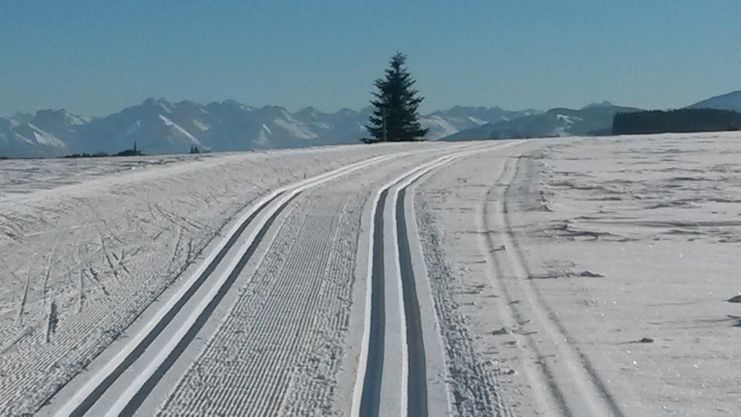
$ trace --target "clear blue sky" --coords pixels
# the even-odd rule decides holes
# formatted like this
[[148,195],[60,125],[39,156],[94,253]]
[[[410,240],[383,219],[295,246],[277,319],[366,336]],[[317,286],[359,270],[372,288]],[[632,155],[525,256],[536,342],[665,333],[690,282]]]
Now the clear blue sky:
[[315,0],[212,1],[172,0],[7,0],[0,15],[0,115],[43,108],[63,108],[83,114],[102,115],[142,101],[149,96],[205,102],[232,98],[251,105],[279,104],[294,110],[309,104],[324,110],[365,107],[373,80],[381,75],[389,57],[398,49],[408,55],[410,67],[426,100],[423,111],[458,105],[497,105],[511,109],[562,106],[580,107],[591,102],[609,100],[619,104],[661,108],[679,107],[704,98],[741,88],[741,0],[543,0],[539,1],[491,0]]

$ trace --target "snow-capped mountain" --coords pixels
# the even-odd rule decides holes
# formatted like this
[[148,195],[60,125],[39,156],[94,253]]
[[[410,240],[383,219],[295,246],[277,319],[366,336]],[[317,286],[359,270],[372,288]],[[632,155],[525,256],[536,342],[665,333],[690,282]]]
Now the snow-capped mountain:
[[75,140],[76,136],[75,127],[85,123],[85,119],[69,114],[63,110],[57,111],[40,111],[35,116],[22,114],[18,114],[11,119],[0,118],[0,156],[9,157],[32,157],[61,156],[69,151],[69,144]]
[[[202,150],[225,151],[279,148],[358,143],[359,139],[369,134],[365,128],[371,109],[366,108],[359,111],[344,109],[331,113],[308,107],[293,113],[279,106],[251,107],[230,99],[205,105],[189,101],[173,103],[163,99],[147,99],[143,103],[102,118],[91,119],[71,114],[63,110],[42,110],[33,115],[19,114],[9,119],[0,119],[0,156],[23,157],[58,156],[73,153],[114,153],[130,148],[136,143],[138,149],[150,154],[187,152],[194,146]],[[434,140],[460,130],[489,123],[519,118],[533,112],[515,112],[494,108],[457,106],[450,109],[421,116],[422,126],[430,128],[427,139]]]
[[[179,119],[179,114],[175,112],[175,106],[164,100],[149,99],[140,105],[127,108],[120,112],[107,117],[94,120],[87,125],[82,130],[76,151],[93,153],[100,152],[117,152],[121,150],[131,148],[135,142],[138,149],[145,149],[152,153],[186,152],[191,146],[204,146],[203,141],[173,120]],[[189,104],[185,102],[183,106],[186,110]]]
[[421,117],[421,122],[424,127],[429,128],[428,139],[434,140],[449,136],[463,130],[469,129],[488,124],[514,120],[526,116],[539,113],[537,110],[514,111],[504,110],[498,107],[489,108],[485,107],[476,107],[456,106],[444,111],[437,111]]
[[688,108],[698,109],[703,108],[721,110],[727,110],[741,112],[741,91],[735,91],[730,93],[713,97],[688,106]]

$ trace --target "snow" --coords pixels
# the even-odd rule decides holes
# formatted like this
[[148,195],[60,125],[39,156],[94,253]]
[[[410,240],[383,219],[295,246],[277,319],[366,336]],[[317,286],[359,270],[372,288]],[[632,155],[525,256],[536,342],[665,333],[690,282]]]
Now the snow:
[[[210,127],[202,122],[198,120],[193,120],[193,124],[197,127],[202,131],[206,131],[209,130]],[[205,113],[205,109],[200,109],[203,110]]]
[[577,121],[583,120],[582,119],[578,117],[565,115],[561,114],[556,114],[556,118],[563,121],[567,126],[571,125]]
[[[187,283],[203,262],[255,204],[289,185],[286,203],[219,308],[142,407],[142,415],[354,414],[366,356],[372,239],[384,238],[387,280],[399,275],[394,203],[399,186],[409,185],[405,215],[424,332],[430,415],[558,415],[564,408],[576,416],[732,416],[740,407],[741,359],[737,350],[741,312],[738,305],[741,238],[741,133],[695,134],[458,143],[389,144],[281,151],[170,157],[5,161],[0,166],[0,248],[5,266],[0,272],[0,414],[34,413],[55,389],[79,374],[65,390],[82,386],[108,364]],[[407,366],[402,286],[390,281],[386,288],[386,345],[381,407],[387,415],[403,415]],[[383,236],[373,236],[373,216],[379,192],[398,180],[386,202]],[[183,316],[173,321],[171,344],[197,306],[219,287],[204,286]],[[369,167],[317,182],[312,177],[363,160]],[[234,247],[243,249],[268,214],[262,214]],[[58,329],[45,341],[52,305],[59,310]],[[147,351],[152,358],[166,353],[164,342]],[[240,256],[234,255],[214,272],[219,276]],[[133,379],[122,380],[112,393],[122,393]],[[299,194],[290,184],[315,184]],[[132,370],[133,376],[146,374],[144,364]],[[114,403],[97,404],[101,416]]]
[[[292,113],[279,106],[251,107],[230,100],[203,105],[186,101],[172,104],[166,100],[149,99],[140,105],[129,107],[109,116],[95,119],[73,115],[63,110],[42,110],[33,115],[24,115],[9,119],[0,118],[0,156],[15,157],[54,157],[72,153],[92,153],[103,152],[114,154],[131,145],[130,136],[138,136],[140,146],[146,154],[183,152],[198,139],[199,147],[215,151],[246,150],[270,146],[282,148],[354,143],[367,132],[364,125],[368,120],[370,108],[357,111],[343,109],[333,113],[324,113],[309,108]],[[499,121],[504,114],[514,116],[520,112],[508,112],[498,109],[456,107],[445,111],[435,112],[421,118],[422,125],[432,127],[428,136],[431,140],[488,122]],[[28,123],[32,123],[49,134],[41,140],[49,140],[52,136],[64,145],[50,147],[36,141]],[[264,127],[270,141],[259,140]],[[159,121],[167,124],[170,129],[163,129]]]
[[430,139],[436,139],[448,136],[458,132],[460,129],[456,128],[453,124],[441,117],[442,116],[434,115],[423,119],[423,127],[431,129],[428,135]]
[[66,145],[60,140],[51,134],[45,131],[30,123],[27,123],[28,130],[24,129],[23,132],[24,133],[32,135],[32,137],[28,137],[24,136],[20,133],[16,133],[28,143],[60,148],[64,148]]
[[171,127],[181,134],[187,138],[194,144],[199,145],[201,144],[200,140],[195,137],[178,125],[176,124],[166,117],[162,115],[159,115],[159,118],[164,122],[166,126]]
[[[121,165],[107,171],[106,165],[117,158],[89,160],[64,160],[70,164],[56,167],[60,177],[79,169],[95,171],[89,174],[77,174],[60,183],[38,184],[55,175],[40,175],[25,181],[38,190],[30,193],[7,193],[0,201],[0,250],[4,255],[3,285],[0,294],[0,337],[2,344],[0,404],[3,414],[18,413],[33,409],[61,383],[73,376],[107,345],[116,338],[151,300],[174,281],[221,227],[238,211],[255,198],[276,186],[301,179],[348,162],[360,160],[406,146],[385,145],[377,147],[345,147],[311,150],[215,155],[174,160],[165,164],[152,164],[133,170],[123,161],[150,161],[154,158],[121,158]],[[52,161],[12,161],[18,169],[3,171],[3,183],[10,184]],[[60,311],[60,326],[48,344],[43,343],[46,318],[52,300]]]
[[[535,140],[506,153],[480,155],[435,176],[418,197],[421,213],[420,227],[431,240],[426,247],[427,256],[435,256],[433,242],[441,242],[443,259],[432,262],[449,273],[431,271],[442,328],[466,328],[472,333],[455,336],[456,343],[446,345],[456,373],[451,375],[453,389],[465,385],[468,400],[458,407],[479,414],[547,415],[564,403],[574,415],[685,416],[729,416],[739,409],[739,394],[727,388],[741,385],[741,360],[736,349],[741,311],[727,300],[739,292],[741,233],[741,183],[738,179],[741,137],[738,133]],[[460,377],[461,369],[469,369],[478,382]],[[468,359],[461,347],[468,345],[476,353]],[[486,392],[497,398],[477,398],[475,392]]]
[[[106,403],[106,416],[117,416],[123,411],[127,404],[176,347],[189,331],[191,326],[198,318],[220,291],[230,274],[228,272],[236,269],[244,255],[255,241],[260,229],[267,224],[271,215],[278,212],[279,208],[301,192],[329,181],[337,177],[362,168],[375,162],[373,158],[354,167],[340,169],[314,179],[301,182],[294,186],[278,188],[255,203],[252,208],[240,215],[241,219],[238,224],[245,222],[256,212],[255,208],[267,203],[276,198],[268,212],[262,215],[248,236],[241,244],[238,251],[228,257],[228,264],[225,268],[226,273],[217,274],[218,279],[212,282],[206,293],[198,302],[174,334],[169,335],[164,346],[159,346],[155,356],[144,369],[139,370],[131,381],[127,381],[125,391],[116,394],[115,402],[111,404]],[[235,234],[238,227],[235,226],[222,240],[221,245],[215,249],[200,263],[200,267],[190,274],[178,293],[173,295],[159,310],[146,327],[131,337],[126,347],[121,350],[117,358],[108,362],[88,384],[89,389],[77,391],[77,399],[69,402],[67,408],[59,411],[58,416],[65,416],[75,408],[105,377],[113,369],[146,338],[148,334],[173,306],[188,290],[214,259],[219,251],[227,242],[229,237]],[[328,236],[312,235],[305,238],[319,239],[315,243],[326,243]],[[219,350],[219,356],[224,353]],[[195,304],[195,300],[190,302]]]
[[83,125],[90,122],[92,120],[91,119],[87,117],[79,116],[67,113],[65,113],[66,120],[67,120],[70,125],[77,126]]
[[270,141],[264,129],[262,130],[261,130],[255,142],[255,145],[260,148],[269,148],[270,146]]
[[[481,126],[479,125],[483,125],[488,123],[490,122],[473,117],[469,116],[468,119],[475,124]],[[504,117],[501,119],[505,121],[508,120],[506,117]]]
[[162,100],[157,100],[157,103],[158,107],[162,109],[165,113],[169,114],[173,113],[173,109],[171,104],[165,100],[161,99]]
[[[585,141],[548,148],[539,186],[551,211],[540,220],[542,239],[534,232],[524,241],[536,275],[566,275],[565,279],[543,280],[543,291],[551,296],[551,306],[574,338],[605,381],[617,381],[606,386],[627,415],[723,415],[739,408],[739,397],[728,392],[727,387],[740,385],[739,358],[733,347],[738,336],[738,310],[724,300],[739,291],[737,251],[741,248],[740,209],[734,202],[741,198],[741,185],[736,174],[741,146],[738,134],[699,134],[610,139],[596,143]],[[529,223],[539,216],[521,214],[518,224]],[[596,278],[577,278],[586,271],[604,276]],[[647,337],[656,341],[647,345],[634,343]]]
[[[110,181],[103,179],[123,171],[137,171],[147,168],[162,167],[170,165],[176,162],[197,159],[189,155],[178,155],[176,156],[137,157],[53,159],[19,160],[7,160],[0,164],[0,202],[22,196],[36,193],[43,190],[66,190],[61,187],[87,182],[89,187],[94,184],[93,180]],[[201,155],[198,159],[208,159],[214,155]]]
[[50,134],[29,123],[29,127],[33,128],[33,134],[36,142],[43,145],[50,146],[64,147],[65,144]]
[[[274,119],[273,123],[278,126],[289,132],[292,136],[296,138],[306,140],[318,138],[317,134],[312,132],[302,124],[301,124],[288,116],[288,119],[278,118]],[[287,113],[283,112],[286,116],[287,116]]]
[[[338,329],[331,326],[311,328],[305,320],[320,324],[330,316],[329,323],[347,322],[350,311],[348,304],[352,280],[362,285],[363,276],[352,277],[355,260],[353,254],[358,253],[361,264],[369,246],[356,249],[358,216],[368,211],[359,210],[368,197],[368,187],[359,184],[379,184],[388,181],[401,170],[415,169],[419,162],[431,158],[422,152],[414,152],[387,163],[388,172],[373,169],[354,174],[322,189],[312,191],[284,222],[271,245],[275,248],[265,255],[253,278],[249,282],[221,328],[212,338],[206,350],[186,374],[163,407],[163,415],[178,415],[204,408],[201,399],[205,394],[211,398],[208,413],[244,414],[247,406],[255,414],[275,414],[281,409],[289,415],[301,415],[318,406],[338,408],[341,415],[348,414],[349,404],[326,396],[331,390],[354,385],[337,383],[340,359],[347,360],[345,369],[364,366],[352,355],[341,354],[345,350],[352,351],[360,338],[350,338],[351,347],[331,344],[341,342],[349,329],[344,325]],[[288,380],[280,377],[282,371],[298,366],[306,356],[326,358],[296,374],[297,382],[288,387]],[[245,333],[243,346],[224,349],[223,340],[238,332]],[[205,375],[220,376],[215,391],[206,393],[199,389]],[[295,336],[276,342],[274,334],[287,333]],[[387,387],[394,393],[400,393],[399,384],[392,381]],[[355,318],[364,310],[362,322],[367,320],[367,303],[365,309],[356,309]],[[390,331],[389,339],[399,341],[400,331]],[[262,400],[266,385],[271,389],[271,398]],[[398,396],[385,405],[398,408]],[[330,358],[319,354],[328,349],[335,352]],[[229,378],[230,374],[246,376],[236,381]],[[391,303],[399,297],[397,290],[391,298]],[[365,224],[373,214],[363,215]],[[397,317],[401,313],[397,310],[391,317]],[[359,300],[355,305],[363,306],[364,302]],[[369,236],[363,233],[360,242]],[[367,293],[358,296],[367,300]],[[403,344],[397,344],[399,353]],[[394,369],[403,369],[402,363]],[[352,397],[357,398],[356,388]],[[300,294],[322,294],[305,296]]]

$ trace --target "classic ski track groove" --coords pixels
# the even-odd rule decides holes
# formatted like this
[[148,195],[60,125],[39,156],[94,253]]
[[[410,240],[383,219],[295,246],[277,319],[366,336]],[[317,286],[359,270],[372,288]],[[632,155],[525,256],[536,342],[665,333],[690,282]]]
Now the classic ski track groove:
[[[513,286],[522,293],[531,312],[535,323],[545,336],[548,344],[557,351],[560,364],[554,366],[544,359],[540,359],[537,371],[524,364],[526,376],[529,380],[545,414],[570,417],[582,416],[605,417],[625,417],[587,358],[580,352],[535,284],[529,279],[530,273],[523,253],[517,241],[511,224],[508,197],[517,172],[520,156],[508,158],[495,183],[487,193],[487,199],[482,202],[480,226],[483,232],[492,231],[480,234],[487,256],[487,261],[496,272],[491,284],[503,294],[511,309],[504,308],[499,311],[512,323],[522,322],[523,318],[509,291]],[[555,373],[564,369],[578,394],[566,395],[559,385]],[[541,351],[534,336],[521,336],[528,342],[522,343],[534,358],[542,358]],[[514,275],[513,279],[505,279],[501,264],[507,265]],[[490,213],[487,207],[487,201],[495,206],[494,213]],[[493,250],[503,245],[506,250],[502,251]],[[496,197],[491,199],[491,193]]]
[[[399,155],[382,155],[363,161],[347,165],[303,181],[279,188],[258,200],[241,215],[239,220],[228,232],[219,244],[209,253],[196,271],[186,279],[185,283],[159,310],[155,317],[139,332],[131,337],[129,342],[104,368],[100,370],[58,410],[53,415],[57,417],[84,415],[89,408],[105,391],[142,353],[162,331],[170,319],[177,314],[223,259],[244,231],[260,213],[266,212],[274,214],[294,196],[307,189],[343,175],[386,161]],[[259,226],[252,234],[246,245],[240,250],[241,254],[246,251],[258,233]],[[262,227],[270,220],[264,218]],[[221,283],[226,280],[227,276],[222,276]],[[133,396],[137,393],[128,392]],[[202,305],[203,310],[208,306]],[[146,381],[140,381],[143,385]],[[113,414],[113,408],[109,414]],[[219,285],[213,287],[218,289]],[[133,385],[130,391],[134,390]]]
[[[223,260],[243,234],[257,220],[257,224],[239,249],[237,256],[231,256],[228,271],[234,271],[239,265],[242,257],[259,243],[259,237],[263,235],[277,216],[294,197],[304,191],[345,175],[391,160],[411,154],[443,152],[452,152],[472,147],[468,144],[447,149],[433,149],[415,152],[410,151],[393,154],[386,154],[350,164],[296,183],[280,187],[259,199],[242,213],[235,224],[218,244],[209,252],[196,270],[186,278],[184,282],[170,298],[164,302],[152,319],[135,334],[115,356],[92,376],[53,413],[54,417],[83,416],[126,369],[141,356],[168,324],[171,318],[180,313],[186,303],[207,280],[212,280],[211,289],[208,294],[191,313],[186,323],[204,323],[198,318],[205,312],[212,311],[216,304],[209,303],[216,298],[232,274],[228,273],[214,279],[209,276]],[[192,326],[182,325],[175,338],[168,341],[157,357],[117,400],[108,411],[107,416],[116,416],[129,409],[131,399],[141,396],[139,390],[146,386],[155,373],[161,372],[161,364],[173,360],[170,356],[173,351],[184,349],[180,342],[189,337],[194,337],[197,331],[190,331]]]
[[[315,199],[305,212],[309,215],[292,215],[289,223],[282,225],[276,245],[286,247],[286,255],[268,259],[261,268],[265,272],[262,276],[272,276],[276,279],[255,283],[255,291],[264,295],[240,297],[218,332],[211,340],[216,343],[204,350],[198,361],[207,374],[214,375],[216,382],[194,393],[187,388],[199,379],[197,371],[190,372],[180,383],[160,415],[197,415],[202,404],[209,400],[209,412],[224,415],[243,415],[264,416],[275,415],[284,409],[286,395],[293,381],[294,367],[307,362],[307,356],[312,353],[305,346],[313,346],[321,336],[321,331],[313,323],[329,305],[326,301],[339,297],[330,282],[337,278],[337,265],[328,261],[337,253],[331,249],[341,243],[338,236],[347,200],[324,199],[319,203]],[[331,216],[314,213],[316,205],[328,212],[340,214]],[[275,338],[276,332],[287,337]],[[222,352],[221,347],[229,349],[229,353]],[[297,229],[298,237],[292,232]],[[222,361],[228,357],[228,364]],[[262,285],[268,286],[260,291]]]
[[[399,287],[401,318],[402,374],[399,417],[427,417],[427,399],[424,345],[422,338],[417,295],[408,293],[415,290],[413,270],[407,271],[413,276],[403,277],[401,270],[399,236],[401,226],[397,223],[400,216],[404,218],[403,194],[410,185],[429,172],[481,151],[491,151],[516,145],[521,142],[517,141],[494,146],[490,145],[451,153],[424,164],[397,177],[378,189],[372,198],[371,223],[369,254],[364,332],[351,413],[351,417],[376,417],[380,415],[382,371],[383,367],[385,328],[385,312],[383,291],[386,279],[391,278]],[[397,246],[392,260],[396,276],[384,277],[383,266],[388,261],[384,255],[385,238]],[[382,237],[385,221],[390,221],[396,236]],[[394,208],[390,219],[383,219],[384,209],[388,203]],[[407,322],[409,313],[416,308],[411,331]],[[413,362],[416,369],[410,376],[410,366]],[[415,337],[410,345],[408,337]],[[408,235],[405,242],[408,246]]]

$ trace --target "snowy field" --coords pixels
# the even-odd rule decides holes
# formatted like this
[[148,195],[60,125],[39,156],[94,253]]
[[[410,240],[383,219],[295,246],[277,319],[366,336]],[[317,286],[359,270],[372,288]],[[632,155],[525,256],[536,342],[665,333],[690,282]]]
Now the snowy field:
[[501,404],[482,409],[492,415],[649,416],[731,416],[741,411],[741,358],[738,343],[741,332],[741,305],[728,301],[741,292],[741,162],[741,134],[730,133],[551,140],[514,151],[510,157],[473,157],[437,175],[417,198],[431,217],[429,237],[440,244],[452,280],[439,280],[438,296],[454,300],[455,309],[440,312],[447,321],[467,323],[450,328],[465,328],[483,366],[497,376],[487,393],[492,397],[467,396],[481,403]]
[[[741,327],[741,304],[728,302],[741,291],[741,134],[707,134],[334,147],[322,149],[154,158],[0,161],[0,341],[0,415],[57,415],[100,376],[156,318],[159,310],[181,294],[222,243],[232,241],[212,275],[229,283],[222,291],[209,276],[155,339],[84,415],[104,415],[119,404],[136,415],[186,416],[263,415],[595,416],[731,416],[741,408],[741,360],[737,348]],[[155,362],[181,329],[188,330],[171,361]],[[257,216],[230,240],[232,232],[251,211]],[[197,309],[212,299],[219,303],[204,316]],[[148,381],[141,381],[153,362],[158,366]],[[380,396],[368,406],[367,391]],[[426,398],[422,412],[414,398]]]
[[209,158],[213,156],[208,154],[200,155],[184,155],[137,157],[52,159],[13,159],[0,161],[0,198],[7,198],[11,194],[26,193],[78,183],[118,172],[139,170],[147,167],[168,165],[175,162]]

